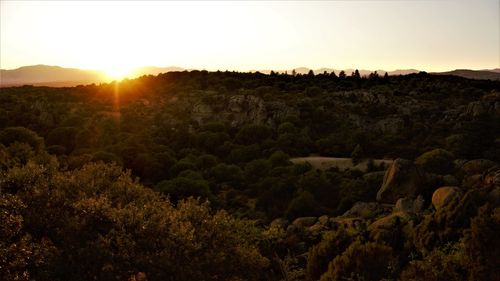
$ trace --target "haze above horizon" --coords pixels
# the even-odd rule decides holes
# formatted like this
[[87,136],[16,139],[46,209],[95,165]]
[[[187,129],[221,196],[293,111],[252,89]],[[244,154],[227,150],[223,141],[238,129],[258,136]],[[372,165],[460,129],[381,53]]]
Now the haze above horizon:
[[11,69],[26,65],[44,64],[87,69],[98,69],[117,76],[126,74],[137,67],[177,65],[186,68],[245,71],[263,69],[290,69],[302,66],[313,68],[329,67],[339,69],[355,68],[392,70],[413,68],[428,71],[443,71],[462,68],[477,69],[498,68],[500,64],[499,0],[462,1],[298,1],[196,2],[154,1],[150,2],[120,1],[101,2],[93,1],[46,2],[42,1],[1,1],[0,5],[0,69]]

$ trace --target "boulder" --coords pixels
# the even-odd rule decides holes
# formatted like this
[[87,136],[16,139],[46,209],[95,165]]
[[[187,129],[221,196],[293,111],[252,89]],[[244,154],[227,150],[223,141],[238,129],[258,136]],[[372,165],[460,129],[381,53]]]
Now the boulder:
[[475,101],[468,104],[465,114],[468,116],[475,117],[479,116],[488,112],[488,110],[487,106],[485,106],[484,102],[480,101]]
[[372,231],[376,229],[391,229],[395,226],[401,223],[405,223],[409,221],[411,219],[411,215],[405,212],[396,212],[381,218],[369,225],[368,230]]
[[276,218],[278,219],[274,219],[270,224],[270,228],[280,228],[284,229],[286,228],[288,224],[288,220],[287,220],[283,218]]
[[496,188],[500,187],[500,168],[496,167],[497,168],[492,169],[485,175],[484,179],[484,183],[485,187],[492,188]]
[[441,187],[434,191],[433,195],[432,196],[432,203],[436,210],[439,210],[456,197],[461,195],[461,191],[458,187],[452,186],[444,186],[446,187]]
[[461,167],[460,169],[461,173],[465,176],[469,176],[477,174],[481,174],[486,171],[490,168],[496,165],[496,163],[490,160],[486,159],[476,159],[474,160],[466,161]]
[[309,227],[315,224],[317,220],[317,218],[315,217],[299,217],[293,221],[292,225],[302,227]]
[[422,195],[419,195],[413,202],[413,209],[414,213],[419,213],[424,211],[425,207],[425,201]]
[[382,185],[377,194],[377,201],[385,203],[390,203],[394,204],[398,199],[403,197],[414,198],[421,193],[422,190],[427,181],[427,174],[418,167],[411,161],[398,158],[391,164],[385,174]]
[[408,213],[413,212],[413,200],[410,199],[406,197],[398,199],[394,207],[394,212],[403,212]]
[[331,219],[331,223],[334,228],[342,227],[346,229],[347,230],[354,230],[360,228],[364,220],[359,218],[348,218],[336,217],[338,218],[333,218]]
[[329,217],[326,215],[322,215],[324,216],[320,216],[318,219],[319,224],[324,225],[322,226],[327,226],[329,223]]
[[422,195],[419,195],[416,199],[412,200],[406,197],[398,199],[395,206],[394,207],[393,212],[396,213],[400,212],[407,213],[419,213],[423,211],[425,207],[425,202]]
[[310,234],[313,235],[319,235],[322,231],[326,229],[326,227],[325,226],[318,223],[311,226],[307,229]]

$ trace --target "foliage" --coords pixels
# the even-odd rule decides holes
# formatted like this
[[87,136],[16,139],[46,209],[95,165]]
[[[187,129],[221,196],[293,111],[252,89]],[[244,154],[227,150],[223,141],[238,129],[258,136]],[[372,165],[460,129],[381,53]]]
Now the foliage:
[[[259,236],[250,222],[235,219],[223,211],[212,212],[209,205],[193,199],[178,202],[176,208],[165,198],[135,182],[118,167],[101,164],[90,164],[79,170],[68,172],[59,172],[53,168],[43,167],[31,163],[24,167],[13,168],[3,174],[0,183],[2,209],[8,212],[1,212],[3,223],[1,227],[2,243],[1,251],[13,251],[14,256],[8,252],[0,262],[10,265],[2,268],[4,276],[34,279],[67,280],[123,280],[141,271],[151,280],[232,280],[236,278],[257,279],[261,269],[267,265],[267,260],[260,255],[255,244]],[[21,252],[8,244],[26,249]],[[31,244],[30,239],[40,244]]]
[[4,145],[8,146],[14,143],[14,142],[25,143],[31,146],[32,149],[37,152],[43,148],[44,144],[43,138],[42,138],[35,132],[23,127],[9,127],[3,129],[0,133],[0,143]]
[[314,246],[309,249],[309,254],[307,266],[307,274],[310,280],[319,280],[322,274],[327,271],[329,262],[339,255],[343,253],[352,242],[353,238],[343,227],[341,227],[334,231],[330,231],[325,233],[321,242]]
[[343,253],[332,260],[328,266],[328,271],[321,276],[321,281],[358,280],[379,280],[385,277],[388,277],[391,272],[392,252],[390,247],[372,242],[363,243],[358,240],[351,244]]
[[432,173],[441,174],[443,175],[452,173],[454,169],[454,165],[453,161],[455,158],[451,153],[443,149],[435,149],[430,151],[426,152],[421,155],[415,160],[415,164],[421,167],[426,171]]
[[306,191],[302,191],[291,201],[289,205],[286,213],[288,218],[293,218],[303,216],[314,215],[316,212],[316,208],[317,204],[313,196],[310,192]]

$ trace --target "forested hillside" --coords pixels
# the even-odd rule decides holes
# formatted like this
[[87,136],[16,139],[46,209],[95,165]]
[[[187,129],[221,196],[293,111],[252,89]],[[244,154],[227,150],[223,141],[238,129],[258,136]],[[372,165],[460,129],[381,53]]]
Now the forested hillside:
[[459,77],[421,73],[401,76],[382,76],[376,73],[362,78],[358,72],[295,75],[227,72],[185,71],[104,84],[61,88],[25,86],[0,89],[0,218],[0,275],[9,280],[424,280],[500,280],[500,244],[496,236],[500,230],[500,81],[472,80]]

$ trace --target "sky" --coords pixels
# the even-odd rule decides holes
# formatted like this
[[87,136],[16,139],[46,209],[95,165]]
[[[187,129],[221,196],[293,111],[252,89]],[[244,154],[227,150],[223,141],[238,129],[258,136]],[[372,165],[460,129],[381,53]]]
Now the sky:
[[446,0],[380,1],[376,0],[356,1],[218,1],[153,1],[149,2],[121,1],[28,1],[0,0],[0,69],[12,69],[27,65],[42,64],[117,72],[125,72],[139,66],[176,66],[195,69],[248,71],[269,69],[280,70],[300,67],[345,69],[349,68],[394,70],[413,68],[428,71],[443,71],[462,68],[475,69],[500,68],[500,8],[498,0]]

